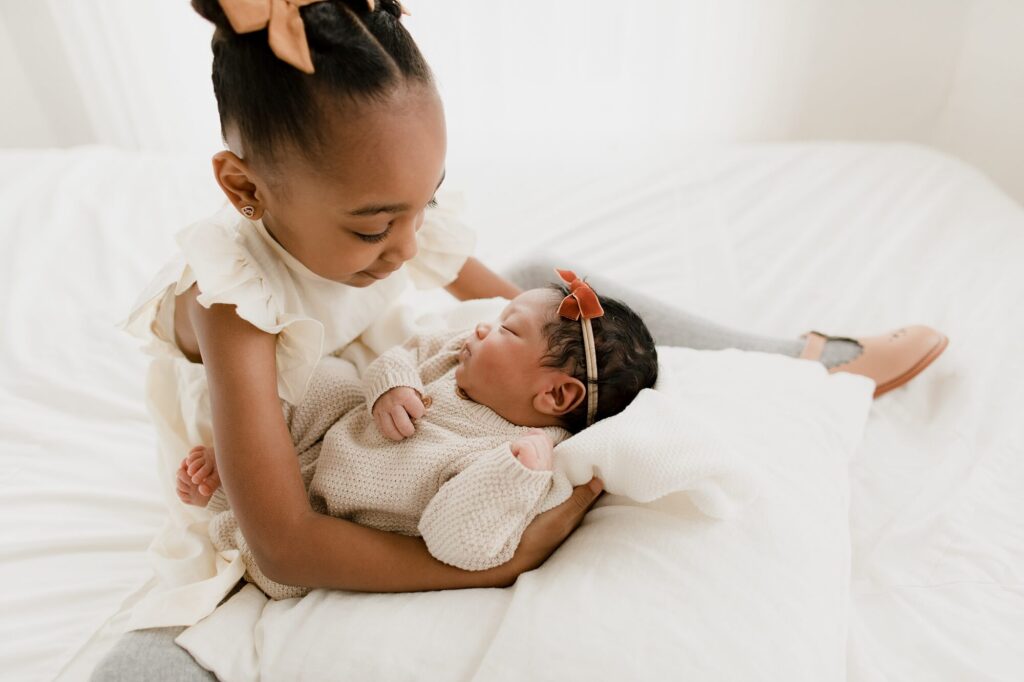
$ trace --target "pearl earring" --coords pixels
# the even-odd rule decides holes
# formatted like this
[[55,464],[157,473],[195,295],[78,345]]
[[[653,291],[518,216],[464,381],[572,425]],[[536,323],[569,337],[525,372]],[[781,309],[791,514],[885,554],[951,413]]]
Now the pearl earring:
[[250,205],[246,205],[241,209],[241,213],[247,218],[252,219],[255,214],[255,208]]

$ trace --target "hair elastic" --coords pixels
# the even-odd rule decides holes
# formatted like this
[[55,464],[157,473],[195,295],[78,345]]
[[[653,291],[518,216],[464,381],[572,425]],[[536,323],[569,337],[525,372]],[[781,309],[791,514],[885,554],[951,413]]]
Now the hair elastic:
[[559,307],[558,314],[568,319],[577,320],[581,322],[586,360],[587,385],[587,427],[594,423],[598,407],[598,369],[596,357],[596,348],[591,319],[603,316],[604,312],[597,295],[589,285],[578,277],[573,271],[556,269],[556,273],[569,286],[570,294],[564,298]]

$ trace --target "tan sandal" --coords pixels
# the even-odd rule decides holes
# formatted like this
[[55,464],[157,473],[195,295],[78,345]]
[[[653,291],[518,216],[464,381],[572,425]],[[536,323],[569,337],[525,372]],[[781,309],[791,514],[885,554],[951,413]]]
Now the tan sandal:
[[829,368],[829,373],[846,372],[866,376],[876,382],[875,398],[910,381],[942,354],[948,344],[948,337],[925,325],[915,325],[898,329],[886,334],[858,339],[835,337],[812,331],[803,336],[807,341],[800,358],[819,361],[827,340],[842,340],[856,342],[862,349],[861,353],[851,361]]

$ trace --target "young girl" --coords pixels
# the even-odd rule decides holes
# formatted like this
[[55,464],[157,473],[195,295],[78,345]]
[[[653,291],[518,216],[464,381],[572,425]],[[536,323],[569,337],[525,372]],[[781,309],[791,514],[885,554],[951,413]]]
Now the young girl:
[[[216,554],[206,531],[209,511],[182,504],[171,491],[180,459],[195,442],[216,446],[221,483],[258,564],[272,580],[295,585],[373,591],[398,591],[510,585],[519,574],[540,565],[579,523],[600,492],[600,481],[576,488],[568,501],[534,519],[509,563],[483,572],[462,571],[433,559],[420,538],[383,532],[312,512],[279,402],[299,403],[318,360],[356,340],[411,281],[420,287],[443,286],[458,299],[518,295],[519,289],[471,258],[472,239],[443,205],[430,209],[444,177],[446,137],[443,110],[427,64],[401,22],[402,7],[394,0],[193,0],[194,9],[215,24],[213,79],[227,149],[213,156],[213,172],[230,205],[179,235],[180,256],[161,273],[129,320],[129,327],[149,339],[153,359],[147,382],[148,402],[156,427],[171,519],[152,545],[160,584],[133,610],[133,628],[186,625],[206,615],[241,577],[242,561]],[[892,386],[921,370],[923,358],[935,357],[939,340],[915,329],[911,335],[859,344],[813,336],[807,356],[870,374],[878,369]],[[97,670],[93,678],[212,678],[172,643],[179,627],[126,635]],[[700,319],[664,316],[668,330],[690,325],[686,335],[660,334],[649,312],[635,305],[661,344],[702,336]],[[745,338],[708,325],[714,344],[744,346]],[[759,349],[793,352],[795,341]],[[634,302],[602,284],[612,296]]]

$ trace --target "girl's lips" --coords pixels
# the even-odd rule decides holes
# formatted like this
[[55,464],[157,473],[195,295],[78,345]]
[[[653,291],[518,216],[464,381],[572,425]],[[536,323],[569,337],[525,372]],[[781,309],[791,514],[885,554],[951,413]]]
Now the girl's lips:
[[381,273],[370,271],[363,271],[363,273],[370,276],[375,279],[380,280],[387,278],[391,274],[397,270],[397,268]]

